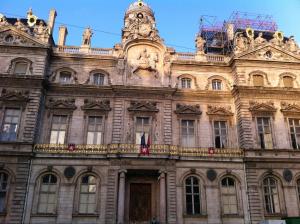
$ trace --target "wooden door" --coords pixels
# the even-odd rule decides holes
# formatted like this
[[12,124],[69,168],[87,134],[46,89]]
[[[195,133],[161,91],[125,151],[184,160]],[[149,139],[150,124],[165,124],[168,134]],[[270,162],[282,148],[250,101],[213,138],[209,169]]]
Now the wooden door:
[[129,217],[130,223],[150,221],[151,219],[151,184],[145,184],[133,183],[131,184],[130,185],[130,198]]

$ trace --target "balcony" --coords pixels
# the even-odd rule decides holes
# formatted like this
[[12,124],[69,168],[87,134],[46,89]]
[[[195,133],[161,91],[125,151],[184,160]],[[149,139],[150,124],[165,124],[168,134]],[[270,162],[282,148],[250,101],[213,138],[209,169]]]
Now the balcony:
[[[91,155],[100,155],[110,157],[135,157],[140,156],[140,146],[133,144],[119,144],[97,145],[76,145],[70,148],[70,145],[48,144],[38,144],[34,146],[34,152],[42,154],[55,154],[76,155],[80,154]],[[224,158],[242,158],[244,154],[243,149],[223,149],[201,148],[189,148],[177,146],[167,145],[151,145],[150,150],[150,157],[175,158]]]

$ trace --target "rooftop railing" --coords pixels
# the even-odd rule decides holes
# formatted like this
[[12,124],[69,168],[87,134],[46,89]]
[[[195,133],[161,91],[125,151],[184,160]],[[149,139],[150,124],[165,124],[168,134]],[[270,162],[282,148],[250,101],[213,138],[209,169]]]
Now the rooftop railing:
[[[133,144],[118,144],[96,145],[74,145],[48,144],[38,144],[34,146],[34,152],[39,153],[62,154],[83,154],[106,155],[129,155],[127,154],[136,155],[140,155],[140,146]],[[241,158],[244,154],[243,149],[236,149],[228,148],[224,149],[206,148],[194,148],[184,147],[172,145],[151,145],[149,150],[151,155],[179,156],[180,157],[208,157]]]
[[76,46],[58,46],[54,48],[54,52],[59,53],[76,54],[94,55],[112,55],[113,51],[112,49],[106,48],[83,48]]

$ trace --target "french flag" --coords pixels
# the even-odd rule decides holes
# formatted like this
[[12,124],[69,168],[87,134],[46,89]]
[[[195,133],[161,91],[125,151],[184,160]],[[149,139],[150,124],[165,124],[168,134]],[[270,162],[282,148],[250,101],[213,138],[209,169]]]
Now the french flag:
[[143,135],[141,137],[140,153],[140,154],[145,155],[149,155],[150,151],[149,148],[150,150],[151,140],[150,142],[150,137],[148,134],[147,144],[146,141],[145,133],[143,133]]

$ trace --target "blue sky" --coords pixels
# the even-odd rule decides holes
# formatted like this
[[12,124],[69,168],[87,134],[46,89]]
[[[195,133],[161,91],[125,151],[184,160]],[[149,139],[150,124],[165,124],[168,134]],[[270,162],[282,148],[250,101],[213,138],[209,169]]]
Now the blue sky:
[[[272,15],[276,21],[280,30],[282,30],[286,36],[294,35],[298,43],[300,39],[300,0],[216,0],[212,1],[196,0],[148,0],[147,2],[155,12],[157,25],[161,36],[169,46],[175,46],[177,51],[193,51],[195,34],[198,32],[200,19],[201,15],[205,15],[216,16],[217,20],[222,21],[227,20],[233,11],[238,11]],[[77,27],[85,27],[90,25],[93,29],[100,30],[95,32],[92,41],[92,47],[111,47],[116,43],[120,42],[121,31],[123,24],[124,13],[132,1],[128,0],[51,0],[11,0],[7,1],[2,1],[0,5],[0,12],[8,17],[21,17],[12,15],[20,15],[26,18],[26,13],[29,7],[32,7],[34,14],[40,18],[47,19],[50,8],[55,8],[58,14],[55,28],[54,39],[57,40],[57,32],[59,25],[66,24],[68,28],[69,34],[67,40],[67,45],[80,45],[82,36],[83,29]],[[79,26],[73,27],[67,25],[69,24]],[[113,34],[104,33],[99,31],[105,31]]]

